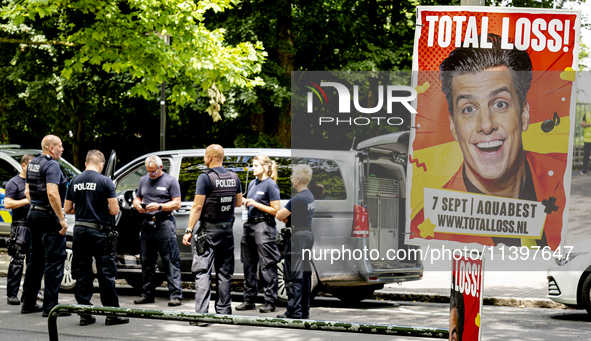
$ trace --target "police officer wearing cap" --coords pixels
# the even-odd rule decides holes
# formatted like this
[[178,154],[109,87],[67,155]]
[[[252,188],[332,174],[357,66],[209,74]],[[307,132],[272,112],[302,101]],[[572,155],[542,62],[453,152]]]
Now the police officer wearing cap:
[[304,250],[310,250],[315,242],[311,227],[315,204],[314,197],[307,187],[312,177],[312,168],[308,165],[300,164],[293,167],[291,179],[292,186],[298,193],[277,213],[276,218],[282,221],[286,220],[285,257],[284,277],[288,300],[286,312],[277,316],[281,318],[308,318],[310,313],[311,270],[310,261],[304,254]]
[[[189,224],[183,239],[183,244],[192,245],[195,252],[195,242],[191,243],[192,237],[195,233],[195,224],[200,221],[199,230],[205,234],[205,244],[204,253],[193,252],[192,272],[195,273],[195,312],[200,313],[208,313],[209,302],[211,293],[211,276],[212,268],[215,268],[218,295],[215,304],[216,314],[231,314],[231,277],[234,271],[234,243],[232,226],[234,221],[234,208],[242,205],[241,185],[237,175],[233,172],[227,170],[223,167],[224,149],[219,145],[215,144],[207,147],[204,160],[205,164],[209,168],[197,178],[196,194],[189,218]],[[206,326],[206,323],[198,322],[191,322],[191,325]]]
[[4,203],[5,209],[12,209],[12,219],[10,237],[8,244],[8,253],[12,258],[9,265],[7,276],[7,303],[13,305],[20,305],[21,303],[17,297],[23,272],[23,265],[25,257],[30,262],[28,255],[30,240],[30,233],[27,222],[27,216],[30,206],[29,201],[25,195],[25,184],[26,170],[29,163],[35,156],[26,153],[21,159],[21,164],[22,168],[21,173],[15,176],[8,181],[5,187],[5,194]]
[[180,253],[176,238],[176,222],[174,217],[171,213],[181,207],[181,195],[179,183],[175,178],[163,171],[161,158],[154,155],[146,158],[145,165],[148,174],[142,177],[139,182],[137,195],[133,202],[134,206],[139,213],[143,214],[144,220],[141,225],[140,246],[140,252],[143,280],[141,297],[133,302],[137,304],[154,303],[155,290],[155,272],[158,253],[160,254],[166,275],[170,294],[169,306],[181,306],[182,295],[180,261]]
[[[110,215],[118,215],[119,207],[116,197],[115,188],[112,181],[101,174],[105,161],[103,153],[97,150],[91,150],[87,153],[85,165],[87,169],[72,180],[67,193],[64,209],[67,214],[75,214],[76,221],[74,229],[73,246],[72,275],[76,279],[75,296],[77,303],[83,305],[92,305],[90,301],[94,291],[93,283],[94,277],[92,269],[93,259],[95,259],[100,292],[101,302],[103,306],[119,307],[118,296],[115,287],[116,268],[112,246],[108,236]],[[130,319],[123,317],[107,317],[105,324],[110,325],[128,323]],[[89,315],[80,315],[80,325],[88,325],[96,322],[95,316]]]
[[46,135],[42,141],[42,155],[33,158],[29,163],[26,174],[26,186],[25,193],[31,204],[27,219],[31,231],[30,260],[27,266],[23,288],[23,305],[20,313],[24,314],[42,311],[40,306],[36,305],[37,294],[41,285],[41,280],[44,275],[45,282],[43,306],[43,316],[48,316],[52,308],[58,304],[58,292],[63,276],[66,253],[66,240],[65,236],[68,226],[62,206],[66,191],[68,179],[62,171],[58,162],[64,150],[61,139],[54,135]]

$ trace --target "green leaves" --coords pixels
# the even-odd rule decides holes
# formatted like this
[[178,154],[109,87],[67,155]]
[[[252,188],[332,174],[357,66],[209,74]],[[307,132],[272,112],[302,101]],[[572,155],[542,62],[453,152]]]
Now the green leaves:
[[[261,43],[238,43],[234,47],[225,42],[225,31],[221,29],[209,31],[201,22],[206,11],[220,12],[230,8],[237,1],[229,0],[206,0],[198,2],[175,0],[162,1],[146,0],[130,0],[122,2],[114,2],[90,0],[63,0],[51,1],[26,0],[18,2],[7,1],[0,10],[0,14],[16,24],[52,17],[58,24],[59,42],[75,44],[73,56],[62,65],[60,75],[68,80],[73,74],[86,72],[89,65],[99,65],[103,71],[118,74],[126,73],[139,81],[130,94],[150,98],[160,82],[174,80],[175,86],[168,94],[170,100],[176,105],[182,105],[196,100],[199,95],[208,96],[208,91],[216,84],[216,89],[222,92],[234,86],[251,88],[263,84],[262,80],[251,75],[258,73],[266,56]],[[158,34],[165,33],[172,37],[170,46]],[[215,118],[220,115],[214,110],[209,113]],[[195,83],[202,86],[197,93],[194,87]],[[213,108],[223,103],[216,99]]]

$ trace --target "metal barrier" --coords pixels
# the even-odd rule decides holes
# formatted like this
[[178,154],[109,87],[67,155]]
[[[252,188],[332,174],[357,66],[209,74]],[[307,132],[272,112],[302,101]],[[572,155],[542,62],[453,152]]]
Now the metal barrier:
[[332,331],[371,334],[391,335],[438,338],[448,338],[449,334],[448,330],[443,328],[437,328],[401,326],[378,324],[368,324],[348,322],[320,321],[316,320],[271,318],[267,317],[208,314],[189,312],[153,310],[149,309],[116,308],[112,307],[79,305],[59,304],[52,309],[48,318],[48,329],[50,341],[58,341],[57,317],[62,313],[73,313],[93,315],[111,316],[165,320],[188,321],[228,324],[297,329],[304,329],[324,331]]

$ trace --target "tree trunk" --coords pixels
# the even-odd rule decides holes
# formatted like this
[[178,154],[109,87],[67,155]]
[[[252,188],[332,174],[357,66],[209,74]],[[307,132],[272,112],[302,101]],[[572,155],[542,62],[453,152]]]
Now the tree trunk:
[[[291,73],[294,67],[293,63],[294,57],[293,50],[295,37],[292,31],[291,0],[281,0],[279,4],[280,8],[280,16],[278,19],[278,36],[280,40],[280,44],[277,50],[278,54],[278,63],[284,70],[283,77],[286,85],[290,87],[291,81]],[[277,130],[275,136],[284,148],[291,148],[291,104],[289,103],[282,111],[278,121]]]

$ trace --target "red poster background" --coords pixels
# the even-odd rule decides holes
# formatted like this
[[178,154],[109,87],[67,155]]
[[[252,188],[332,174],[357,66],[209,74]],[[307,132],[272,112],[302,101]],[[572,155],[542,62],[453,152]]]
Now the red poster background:
[[[452,259],[453,264],[452,277],[451,295],[454,295],[454,289],[458,292],[463,288],[461,295],[463,297],[464,309],[464,316],[463,331],[461,341],[467,341],[480,340],[480,331],[482,306],[483,270],[483,260],[473,260],[468,257],[463,257],[458,260]],[[477,274],[468,273],[465,268],[468,263],[473,270],[475,264],[477,270]],[[472,286],[470,292],[464,289],[468,285]],[[466,276],[469,276],[471,282],[467,283]],[[474,277],[478,283],[472,283]],[[453,331],[450,328],[450,333]],[[474,294],[474,288],[476,291]]]

